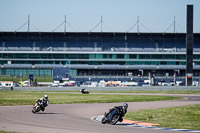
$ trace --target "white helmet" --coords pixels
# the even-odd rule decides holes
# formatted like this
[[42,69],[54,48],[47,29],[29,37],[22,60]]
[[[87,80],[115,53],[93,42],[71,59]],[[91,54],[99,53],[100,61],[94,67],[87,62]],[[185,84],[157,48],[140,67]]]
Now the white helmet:
[[47,99],[48,99],[48,95],[44,95],[44,98]]

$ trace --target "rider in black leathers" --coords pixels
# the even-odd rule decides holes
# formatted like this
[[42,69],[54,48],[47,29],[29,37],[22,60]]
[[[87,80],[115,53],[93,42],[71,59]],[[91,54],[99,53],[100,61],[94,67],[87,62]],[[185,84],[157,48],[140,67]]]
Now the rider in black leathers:
[[48,95],[44,95],[44,97],[37,100],[40,106],[42,111],[44,111],[46,106],[48,106],[49,100],[48,99]]
[[[121,106],[116,106],[110,110],[115,109],[116,109],[120,111],[121,112],[122,112],[120,116],[119,121],[122,122],[123,120],[122,116],[123,118],[127,112],[128,106],[128,104],[127,103],[123,103],[123,105]],[[109,116],[106,118],[104,119],[111,121],[111,118],[113,117],[111,117],[113,114],[109,114],[107,115],[112,115],[110,116]]]

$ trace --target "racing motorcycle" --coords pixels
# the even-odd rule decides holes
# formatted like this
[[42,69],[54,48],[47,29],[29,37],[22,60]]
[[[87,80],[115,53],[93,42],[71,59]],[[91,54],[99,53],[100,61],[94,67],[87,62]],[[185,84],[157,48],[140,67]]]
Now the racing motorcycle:
[[123,109],[120,109],[119,107],[115,107],[111,109],[110,108],[109,113],[105,113],[104,116],[101,121],[102,124],[107,124],[105,123],[109,124],[114,125],[119,121],[122,122],[123,121],[122,116],[123,118]]
[[33,106],[32,113],[35,113],[40,111],[40,110],[44,111],[44,107],[42,107],[38,99],[35,104]]
[[89,94],[89,91],[86,89],[82,89],[79,91],[83,94]]

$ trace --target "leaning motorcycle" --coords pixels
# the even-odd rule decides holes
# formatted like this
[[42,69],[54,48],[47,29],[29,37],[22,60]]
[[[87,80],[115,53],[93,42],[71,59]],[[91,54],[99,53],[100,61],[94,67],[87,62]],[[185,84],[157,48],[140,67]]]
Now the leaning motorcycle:
[[123,118],[122,120],[122,116],[123,112],[122,113],[123,110],[116,107],[115,107],[111,109],[110,108],[109,113],[105,113],[104,116],[101,121],[102,124],[107,124],[105,123],[109,124],[114,125],[119,121],[122,122]]
[[89,94],[89,91],[86,89],[82,89],[79,91],[83,94]]

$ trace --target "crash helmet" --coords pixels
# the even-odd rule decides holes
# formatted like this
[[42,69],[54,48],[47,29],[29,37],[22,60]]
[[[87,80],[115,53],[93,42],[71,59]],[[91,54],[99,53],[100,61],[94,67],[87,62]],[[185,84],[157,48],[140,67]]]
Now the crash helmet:
[[126,109],[128,109],[128,104],[127,103],[123,103],[123,107]]
[[44,98],[47,99],[48,99],[48,95],[44,95]]

